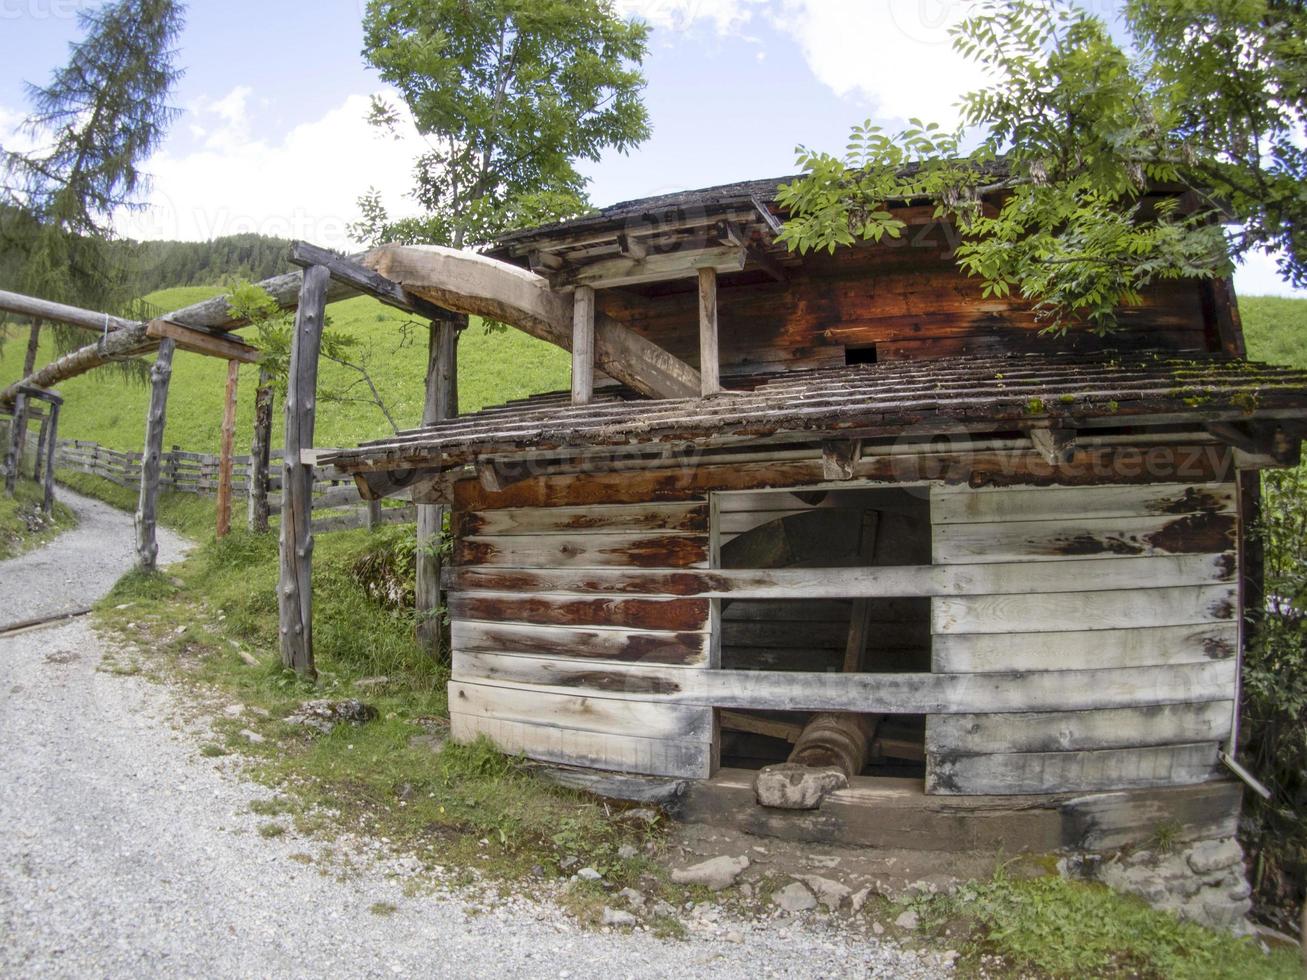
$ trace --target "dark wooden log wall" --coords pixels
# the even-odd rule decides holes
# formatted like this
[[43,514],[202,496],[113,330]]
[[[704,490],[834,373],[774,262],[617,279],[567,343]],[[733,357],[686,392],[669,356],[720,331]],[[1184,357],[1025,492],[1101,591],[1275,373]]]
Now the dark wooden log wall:
[[[979,281],[962,275],[940,245],[942,234],[913,231],[905,245],[891,248],[842,249],[835,255],[809,255],[784,284],[754,273],[722,277],[718,284],[719,356],[723,377],[844,365],[846,350],[875,348],[876,360],[950,356],[979,352],[1125,349],[1222,350],[1219,313],[1201,283],[1185,281],[1160,284],[1146,293],[1140,306],[1121,311],[1121,331],[1103,338],[1081,328],[1060,339],[1040,335],[1042,324],[1019,298],[983,298]],[[636,330],[691,365],[699,363],[699,294],[693,279],[624,290],[599,291],[600,311]]]

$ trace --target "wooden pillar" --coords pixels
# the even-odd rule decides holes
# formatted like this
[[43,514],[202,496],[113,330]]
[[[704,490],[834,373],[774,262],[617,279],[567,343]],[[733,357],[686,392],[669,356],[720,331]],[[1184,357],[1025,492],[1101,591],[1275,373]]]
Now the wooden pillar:
[[261,365],[254,405],[254,425],[251,446],[248,480],[248,524],[250,532],[265,533],[269,530],[268,490],[273,401],[272,374]]
[[587,404],[592,400],[594,383],[594,346],[595,290],[588,286],[577,286],[574,295],[571,377],[571,395],[573,404]]
[[156,569],[157,549],[157,512],[163,439],[166,420],[166,408],[175,344],[172,339],[162,339],[151,373],[151,393],[147,416],[138,501],[135,523],[139,567],[148,571]]
[[42,416],[38,434],[36,453],[33,465],[33,481],[41,482],[46,452],[46,443],[48,436],[50,420],[50,409]]
[[717,289],[717,271],[713,268],[699,268],[698,276],[701,394],[705,396],[715,394],[721,390],[719,373]]
[[[416,634],[418,644],[438,659],[443,656],[441,623],[439,619],[441,563],[440,550],[444,508],[437,505],[417,505],[417,532],[415,606]],[[431,322],[426,393],[422,423],[428,425],[457,415],[457,344],[459,332],[468,323],[465,316]]]
[[5,493],[12,497],[15,492],[22,446],[20,441],[23,437],[22,426],[20,420],[25,416],[27,407],[27,395],[19,390],[14,401],[4,468],[4,479]]
[[54,478],[58,420],[60,411],[60,402],[56,401],[51,403],[48,415],[48,425],[43,424],[42,429],[46,434],[44,446],[45,460],[43,479],[44,485],[43,502],[42,506],[44,512],[48,517],[52,512],[54,501]]
[[283,666],[310,677],[315,676],[312,640],[312,600],[311,567],[313,544],[311,523],[312,509],[313,466],[301,462],[301,451],[313,448],[317,374],[327,290],[331,275],[325,266],[314,265],[305,269],[291,343],[285,410],[285,444],[283,466],[280,550],[279,625]]
[[231,531],[231,495],[233,472],[234,434],[235,430],[239,371],[239,362],[233,359],[228,361],[228,365],[223,418],[222,422],[217,496],[216,537],[221,539]]

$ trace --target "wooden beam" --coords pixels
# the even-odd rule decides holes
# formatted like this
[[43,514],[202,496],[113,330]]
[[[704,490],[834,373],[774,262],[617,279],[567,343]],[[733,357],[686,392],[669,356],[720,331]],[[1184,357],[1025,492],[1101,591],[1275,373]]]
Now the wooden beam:
[[1029,436],[1035,449],[1048,465],[1055,465],[1069,461],[1075,454],[1075,430],[1043,427],[1029,429]]
[[783,224],[774,214],[766,203],[761,200],[757,195],[751,197],[752,205],[757,213],[774,235],[779,235],[783,229]]
[[146,336],[155,339],[171,339],[183,350],[239,363],[255,363],[261,355],[257,348],[245,343],[233,335],[220,336],[162,319],[156,319],[147,323]]
[[221,539],[231,531],[231,495],[233,468],[234,437],[237,403],[237,389],[239,377],[239,362],[233,359],[228,361],[223,418],[222,422],[216,512],[216,538]]
[[[573,308],[571,298],[551,291],[546,280],[516,266],[479,255],[436,246],[386,246],[365,256],[364,264],[444,308],[509,323],[531,335],[570,350],[572,342]],[[595,328],[596,367],[612,378],[652,397],[696,397],[700,390],[699,373],[674,356],[613,319],[597,314]]]
[[301,449],[312,448],[315,414],[317,373],[328,284],[331,280],[330,271],[322,265],[305,269],[291,345],[289,372],[285,402],[285,424],[280,553],[279,622],[282,665],[308,677],[316,676],[312,640],[312,497],[313,469],[301,462]]
[[58,424],[61,402],[56,401],[51,404],[48,420],[42,424],[42,431],[45,435],[43,448],[45,455],[45,463],[43,473],[43,511],[48,517],[52,513],[54,501],[54,482],[55,454],[57,442]]
[[4,486],[6,495],[12,497],[16,491],[16,486],[23,448],[20,441],[23,437],[23,428],[20,424],[21,417],[26,413],[28,395],[20,390],[14,401],[11,421],[9,429],[9,441],[6,453],[4,469]]
[[292,244],[290,262],[303,267],[319,266],[327,268],[333,281],[376,299],[386,305],[433,320],[448,318],[447,311],[408,291],[398,284],[362,265],[352,257],[345,257],[306,242],[298,241]]
[[587,286],[580,286],[574,292],[573,338],[572,346],[571,395],[573,404],[587,404],[592,400],[594,385],[594,351],[595,291]]
[[1300,457],[1301,438],[1297,432],[1288,431],[1273,421],[1229,422],[1206,422],[1206,430],[1236,451],[1236,467],[1243,468],[1277,467],[1297,464]]
[[0,290],[0,310],[37,319],[48,320],[101,333],[106,333],[139,326],[140,322],[7,291]]
[[551,252],[540,249],[533,249],[528,254],[528,263],[530,270],[534,273],[545,275],[560,271],[566,267],[566,261],[560,256]]
[[822,442],[822,462],[824,479],[834,481],[843,481],[852,479],[855,466],[861,451],[862,440],[850,439],[848,440],[827,440]]
[[252,533],[266,533],[269,529],[269,517],[268,494],[273,402],[274,393],[271,373],[261,365],[255,394],[253,427],[247,483],[248,493],[248,527]]
[[619,233],[616,238],[618,249],[621,254],[629,258],[639,260],[648,256],[648,248],[646,244],[626,233]]
[[137,545],[138,566],[145,571],[154,571],[157,560],[157,511],[160,482],[160,473],[167,404],[175,344],[173,340],[165,337],[160,344],[156,359],[150,370],[151,392],[147,414],[137,511],[135,518]]
[[698,276],[699,328],[701,393],[704,397],[721,392],[718,337],[717,272],[712,268],[699,268]]
[[784,269],[765,249],[750,239],[744,229],[731,221],[720,221],[717,227],[718,239],[726,244],[741,248],[746,252],[748,259],[764,270],[770,277],[779,282],[788,282],[788,277]]
[[[423,504],[417,506],[417,538],[415,592],[416,637],[419,645],[437,659],[443,658],[443,632],[440,618],[442,561],[440,549],[445,509],[440,505]],[[422,424],[428,425],[457,416],[457,345],[459,334],[466,325],[466,317],[451,318],[447,316],[432,321],[429,334],[428,363]]]
[[603,258],[584,264],[576,264],[550,278],[553,288],[562,291],[581,285],[590,285],[599,290],[695,276],[699,269],[709,268],[722,272],[735,272],[744,269],[748,257],[745,249],[732,245],[712,245],[704,248],[687,248],[665,253],[649,253],[640,259],[623,255]]

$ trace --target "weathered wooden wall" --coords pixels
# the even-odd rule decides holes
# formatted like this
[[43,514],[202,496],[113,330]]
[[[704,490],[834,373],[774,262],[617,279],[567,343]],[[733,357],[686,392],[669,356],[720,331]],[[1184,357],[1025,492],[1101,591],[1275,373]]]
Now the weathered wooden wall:
[[[1216,774],[1218,744],[1230,730],[1237,640],[1236,535],[1233,485],[1160,485],[1141,488],[1104,487],[979,490],[935,488],[931,495],[935,565],[959,569],[1011,562],[1037,563],[1044,584],[1035,592],[932,598],[933,671],[945,673],[1044,672],[1052,678],[1073,676],[1062,672],[1111,668],[1120,682],[1152,677],[1158,667],[1172,668],[1154,703],[1099,710],[1051,711],[1033,699],[1020,713],[930,714],[927,725],[927,791],[952,794],[1014,794],[1127,788],[1203,782]],[[1174,562],[1174,555],[1210,555],[1218,572]],[[1185,665],[1218,665],[1224,669],[1196,678],[1185,672]],[[1095,583],[1085,581],[1087,559],[1106,575]]]
[[[1108,349],[1219,350],[1214,312],[1205,308],[1201,282],[1167,282],[1147,291],[1140,306],[1121,311],[1121,331],[1103,338],[1080,328],[1063,339],[1040,336],[1041,323],[1019,298],[982,297],[980,281],[963,276],[947,253],[940,231],[923,235],[914,228],[903,245],[891,248],[840,249],[836,255],[808,255],[783,284],[757,274],[721,278],[718,291],[719,357],[723,376],[842,366],[847,349],[874,347],[877,361],[1027,350],[1093,350]],[[699,363],[698,294],[691,279],[626,290],[599,290],[599,310],[642,334],[693,366]]]

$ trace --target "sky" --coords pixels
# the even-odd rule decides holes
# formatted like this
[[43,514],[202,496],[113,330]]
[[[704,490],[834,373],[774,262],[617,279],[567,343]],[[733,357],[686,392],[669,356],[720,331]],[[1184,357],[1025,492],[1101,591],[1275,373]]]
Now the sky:
[[[629,155],[613,153],[582,167],[594,205],[745,179],[792,174],[797,144],[839,153],[852,125],[868,119],[891,128],[912,115],[949,126],[956,122],[955,100],[980,80],[976,68],[951,51],[947,30],[970,6],[962,0],[614,0],[622,14],[643,18],[653,27],[645,70],[653,137]],[[329,247],[350,248],[347,224],[358,218],[357,197],[374,186],[394,213],[412,212],[410,166],[424,145],[415,132],[396,139],[383,136],[365,121],[370,99],[386,87],[363,62],[361,20],[367,0],[190,0],[177,60],[186,71],[171,99],[181,111],[163,147],[144,167],[153,179],[145,210],[120,219],[119,232],[136,238],[201,240],[246,231],[309,240]],[[66,58],[68,43],[80,36],[76,16],[91,0],[0,0],[0,145],[23,146],[24,135],[15,131],[27,111],[25,83],[43,83]],[[1237,272],[1236,287],[1243,294],[1296,295],[1278,277],[1270,260],[1258,255]],[[1087,0],[1111,14],[1110,0]]]

